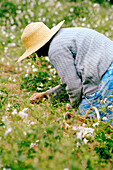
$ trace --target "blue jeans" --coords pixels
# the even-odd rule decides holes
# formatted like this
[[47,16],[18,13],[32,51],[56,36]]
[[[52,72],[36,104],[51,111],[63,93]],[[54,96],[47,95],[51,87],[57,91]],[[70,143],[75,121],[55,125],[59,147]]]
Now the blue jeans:
[[[99,90],[96,92],[90,95],[86,98],[82,99],[82,100],[79,107],[79,111],[82,116],[86,116],[85,115],[87,111],[91,106],[95,106],[98,110],[101,118],[103,120],[101,121],[106,121],[111,122],[109,123],[113,125],[113,63],[112,63],[104,75],[101,80],[101,82],[99,86]],[[95,115],[93,110],[89,113],[88,117],[94,117]]]

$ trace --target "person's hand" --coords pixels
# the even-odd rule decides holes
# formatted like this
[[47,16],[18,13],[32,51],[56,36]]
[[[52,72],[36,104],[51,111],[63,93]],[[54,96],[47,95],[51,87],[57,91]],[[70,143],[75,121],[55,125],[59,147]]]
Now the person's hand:
[[43,98],[47,98],[46,99],[48,98],[47,92],[43,92],[41,93],[34,93],[29,99],[30,103],[37,103],[41,102]]

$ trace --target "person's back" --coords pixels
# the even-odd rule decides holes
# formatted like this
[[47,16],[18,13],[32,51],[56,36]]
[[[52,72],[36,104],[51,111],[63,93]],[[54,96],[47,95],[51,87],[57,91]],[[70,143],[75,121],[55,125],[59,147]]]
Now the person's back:
[[[50,44],[49,52],[49,56],[51,64],[54,66],[59,74],[62,83],[65,83],[62,76],[60,76],[60,72],[62,72],[62,69],[66,63],[70,65],[71,60],[70,62],[69,56],[70,54],[70,58],[73,57],[73,62],[74,62],[79,78],[81,78],[82,82],[82,86],[84,95],[88,95],[94,92],[98,89],[97,86],[99,85],[101,77],[106,71],[109,66],[113,60],[113,41],[112,41],[102,34],[97,32],[97,31],[91,29],[79,27],[74,27],[76,28],[71,27],[73,28],[64,28],[60,29],[58,33],[55,35]],[[65,73],[69,80],[71,76],[70,71],[73,75],[73,69],[69,71],[68,69],[66,70],[65,68]]]
[[60,99],[60,94],[65,96],[65,91],[68,95],[72,106],[79,106],[79,113],[85,117],[87,110],[92,118],[92,112],[90,112],[93,105],[99,112],[100,116],[105,120],[103,116],[106,116],[106,120],[113,124],[113,111],[112,113],[113,103],[113,41],[112,41],[103,35],[91,29],[78,27],[72,28],[66,28],[60,29],[64,22],[62,21],[50,30],[44,23],[40,22],[32,23],[27,26],[24,31],[22,35],[22,40],[26,48],[26,50],[22,56],[18,60],[18,62],[30,55],[35,51],[39,57],[43,56],[48,55],[51,63],[54,67],[58,73],[60,78],[63,85],[59,85],[55,87],[44,92],[39,93],[35,93],[30,97],[29,101],[32,103],[37,102],[41,102],[44,97],[48,98],[49,96],[55,98],[57,95]]

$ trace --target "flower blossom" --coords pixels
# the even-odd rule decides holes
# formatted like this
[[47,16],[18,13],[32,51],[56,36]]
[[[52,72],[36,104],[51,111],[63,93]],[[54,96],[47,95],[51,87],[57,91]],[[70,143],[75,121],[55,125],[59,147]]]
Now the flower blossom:
[[22,118],[27,118],[28,116],[28,114],[24,112],[29,108],[25,108],[21,111],[19,111],[19,116]]
[[11,126],[7,131],[6,129],[5,135],[6,135],[12,131],[12,130]]
[[91,135],[94,131],[94,129],[93,128],[89,128],[82,126],[80,126],[76,127],[78,126],[73,126],[73,130],[76,130],[77,132],[77,139],[81,139],[81,141],[83,137],[87,134]]

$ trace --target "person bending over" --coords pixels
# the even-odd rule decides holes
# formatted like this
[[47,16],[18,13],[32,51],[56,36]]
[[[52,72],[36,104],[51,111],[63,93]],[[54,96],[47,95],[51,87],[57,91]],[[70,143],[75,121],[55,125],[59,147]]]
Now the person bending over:
[[[99,111],[101,117],[105,120],[110,121],[110,119],[113,119],[113,105],[112,107],[113,99],[113,41],[108,38],[102,34],[94,30],[88,28],[78,27],[61,28],[64,22],[62,20],[59,24],[50,29],[42,22],[36,22],[28,24],[24,30],[22,36],[22,40],[26,48],[25,52],[18,60],[18,62],[24,59],[30,55],[35,52],[39,57],[44,56],[49,56],[50,63],[56,70],[61,80],[61,84],[45,92],[39,93],[35,93],[30,97],[29,101],[32,103],[36,101],[36,99],[40,101],[42,98],[54,95],[54,94],[59,95],[60,92],[66,91],[73,106],[79,106],[79,113],[84,116],[89,108],[94,105]],[[90,112],[89,116],[92,117],[94,113]],[[110,123],[113,124],[113,121]]]

